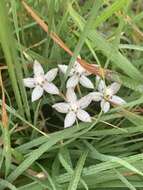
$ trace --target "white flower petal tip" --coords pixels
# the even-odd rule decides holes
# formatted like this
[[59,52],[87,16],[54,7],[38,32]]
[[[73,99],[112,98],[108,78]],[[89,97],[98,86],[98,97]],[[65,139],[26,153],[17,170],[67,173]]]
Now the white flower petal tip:
[[85,111],[81,109],[79,109],[77,113],[77,115],[78,119],[84,122],[91,122],[92,121],[90,115]]
[[81,74],[85,74],[83,73],[86,72],[86,71],[83,66],[81,66],[79,62],[76,61],[74,64],[74,70]]
[[70,111],[72,112],[67,113],[67,114],[64,121],[64,128],[66,128],[70,127],[74,124],[76,120],[76,116],[74,112]]
[[34,88],[35,87],[35,83],[33,78],[27,78],[23,79],[23,82],[25,87]]
[[87,88],[94,89],[94,85],[92,83],[86,76],[82,75],[80,78],[80,84],[85,87]]
[[71,103],[76,101],[77,99],[77,97],[75,93],[73,88],[68,88],[67,90],[66,97],[68,102],[72,102]]
[[103,93],[105,91],[106,87],[106,85],[104,81],[102,80],[100,80],[98,84],[98,88],[99,92]]
[[52,106],[56,111],[57,111],[61,113],[67,113],[69,109],[69,105],[66,103],[57,103]]
[[57,74],[58,70],[59,69],[55,68],[53,69],[52,69],[46,73],[45,78],[46,78],[48,82],[52,82],[55,78]]
[[96,75],[96,82],[98,85],[100,81],[104,81],[100,76]]
[[110,103],[106,101],[103,99],[101,102],[101,108],[104,113],[107,113],[109,111],[110,107]]
[[84,109],[89,106],[92,101],[92,98],[88,95],[83,97],[78,101],[78,103],[80,108],[83,109]]
[[33,65],[34,71],[34,75],[37,76],[44,75],[44,71],[40,63],[36,60],[34,62],[34,67]]
[[31,97],[32,102],[36,101],[37,100],[42,96],[44,91],[43,88],[39,87],[41,86],[36,86],[33,91],[32,94],[32,99]]
[[116,82],[112,83],[110,86],[106,87],[111,91],[112,95],[116,94],[119,90],[121,86],[122,85]]
[[102,94],[99,92],[92,92],[87,95],[90,97],[92,101],[96,101],[97,102],[102,100]]
[[79,78],[77,75],[74,75],[70,77],[67,81],[66,88],[76,88],[74,87],[78,84]]
[[68,67],[67,65],[58,65],[59,70],[63,73],[66,74]]
[[110,100],[113,104],[120,105],[126,104],[126,101],[121,98],[118,96],[115,95],[113,96],[112,97]]
[[98,83],[100,79],[101,81],[101,79],[97,74],[96,76],[96,82]]
[[45,83],[45,86],[44,84],[43,88],[47,93],[51,94],[55,94],[55,95],[60,93],[58,88],[52,83],[47,83],[49,82]]

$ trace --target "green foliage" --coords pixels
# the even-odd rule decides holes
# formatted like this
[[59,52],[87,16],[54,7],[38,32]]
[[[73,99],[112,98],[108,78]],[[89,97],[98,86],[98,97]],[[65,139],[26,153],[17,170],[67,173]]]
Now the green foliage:
[[[143,137],[142,139],[143,127],[142,109],[143,99],[143,75],[142,43],[143,32],[142,34],[143,25],[142,0],[122,0],[71,0],[42,0],[36,1],[32,0],[26,1],[44,21],[48,23],[50,31],[56,32],[60,37],[73,52],[73,56],[71,58],[57,45],[52,41],[49,35],[45,33],[27,13],[20,0],[1,0],[0,7],[0,43],[1,47],[0,52],[0,70],[2,74],[3,84],[6,96],[6,110],[8,114],[9,124],[9,128],[4,128],[0,120],[0,190],[4,189],[21,190],[42,190],[46,189],[51,190],[85,190],[123,189],[138,190],[143,189]],[[45,72],[50,68],[57,67],[58,64],[69,64],[67,75],[64,77],[60,75],[60,79],[56,77],[55,84],[65,91],[65,82],[73,64],[79,54],[88,62],[98,64],[105,68],[112,70],[111,74],[107,76],[108,82],[115,81],[122,83],[120,94],[128,103],[123,106],[112,108],[107,114],[99,113],[97,104],[92,105],[89,110],[93,117],[93,121],[89,124],[81,122],[71,128],[63,129],[63,115],[56,112],[51,108],[52,103],[62,100],[58,97],[44,94],[43,99],[34,103],[31,102],[31,92],[23,86],[22,78],[32,76],[32,69],[33,60],[36,59],[43,65]],[[87,94],[88,90],[81,88],[78,96]],[[2,115],[2,98],[0,98],[0,115]],[[94,84],[95,80],[93,75],[91,79]],[[43,111],[45,105],[47,111]],[[7,69],[2,69],[4,65]]]

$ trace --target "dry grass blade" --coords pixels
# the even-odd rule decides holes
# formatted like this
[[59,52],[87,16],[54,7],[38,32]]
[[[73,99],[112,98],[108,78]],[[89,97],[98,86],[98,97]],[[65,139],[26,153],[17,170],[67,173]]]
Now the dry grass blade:
[[1,73],[0,71],[0,84],[2,92],[2,115],[1,113],[2,117],[1,115],[2,119],[2,128],[3,126],[2,133],[2,142],[1,140],[0,144],[2,143],[4,144],[4,148],[5,162],[5,173],[7,176],[10,170],[11,164],[11,144],[10,140],[9,127],[9,120],[6,108],[5,95],[3,83]]
[[6,109],[5,98],[4,92],[2,92],[2,121],[3,127],[7,127],[8,125],[8,117]]
[[[71,56],[73,56],[73,53],[65,44],[59,37],[56,33],[52,32],[52,30],[49,34],[48,25],[33,11],[29,5],[27,5],[25,1],[22,1],[23,6],[24,6],[27,11],[31,16],[44,31],[50,35],[50,36],[56,44],[57,44],[63,49]],[[78,62],[87,70],[91,73],[96,74],[94,75],[98,75],[102,77],[103,77],[110,73],[112,73],[108,70],[106,70],[98,66],[94,66],[88,63],[84,60],[79,58],[77,58]]]
[[6,66],[0,66],[0,70],[7,70],[9,68]]
[[3,127],[7,128],[8,126],[8,117],[6,109],[5,96],[4,89],[2,81],[1,71],[0,73],[0,82],[2,93],[2,123]]

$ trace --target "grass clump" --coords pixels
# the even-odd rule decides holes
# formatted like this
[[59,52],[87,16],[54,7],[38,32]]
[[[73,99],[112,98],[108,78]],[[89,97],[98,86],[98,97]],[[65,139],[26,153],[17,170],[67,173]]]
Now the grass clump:
[[[74,0],[70,1],[56,0],[33,1],[1,0],[0,7],[0,83],[1,90],[0,107],[1,120],[0,125],[0,189],[24,190],[25,189],[42,190],[46,189],[51,190],[102,189],[124,189],[139,190],[143,188],[143,156],[142,149],[143,141],[142,134],[143,130],[142,105],[143,101],[142,50],[143,27],[142,0],[122,0],[95,0]],[[25,88],[25,86],[33,89]]]

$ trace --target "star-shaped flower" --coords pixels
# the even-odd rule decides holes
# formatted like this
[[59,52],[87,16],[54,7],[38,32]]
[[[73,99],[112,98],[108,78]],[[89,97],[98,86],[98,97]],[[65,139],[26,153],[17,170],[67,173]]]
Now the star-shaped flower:
[[100,105],[102,110],[103,110],[104,113],[108,112],[110,108],[110,103],[112,103],[116,105],[121,105],[125,103],[126,103],[123,99],[116,95],[115,95],[119,90],[121,86],[119,83],[115,82],[108,86],[106,86],[105,81],[100,79],[100,77],[98,77],[96,78],[98,85],[98,91],[100,92],[93,92],[89,94],[89,95],[93,101],[101,101]]
[[57,68],[52,69],[45,74],[44,75],[44,71],[40,63],[36,60],[35,59],[33,68],[34,72],[34,78],[27,78],[23,79],[23,81],[25,86],[30,88],[34,88],[33,92],[32,93],[32,102],[38,99],[43,95],[44,91],[44,89],[47,93],[54,94],[59,94],[59,90],[58,89],[52,82],[55,78],[57,74],[58,70]]
[[[87,88],[93,89],[94,88],[94,84],[93,86],[92,82],[86,77],[90,75],[90,73],[85,70],[76,60],[72,68],[69,73],[69,77],[70,77],[67,81],[66,87],[69,88],[73,88],[79,83],[83,86]],[[68,66],[66,65],[59,65],[59,69],[60,69],[62,73],[66,74],[67,68],[68,70]]]
[[75,123],[76,119],[77,118],[82,121],[85,122],[91,122],[91,118],[89,114],[84,110],[91,102],[91,100],[89,96],[85,96],[78,100],[77,101],[77,97],[73,89],[72,88],[68,88],[67,90],[66,97],[66,102],[57,103],[52,106],[55,109],[59,112],[64,113],[66,113],[66,116],[64,122],[64,127],[66,128],[71,126]]

